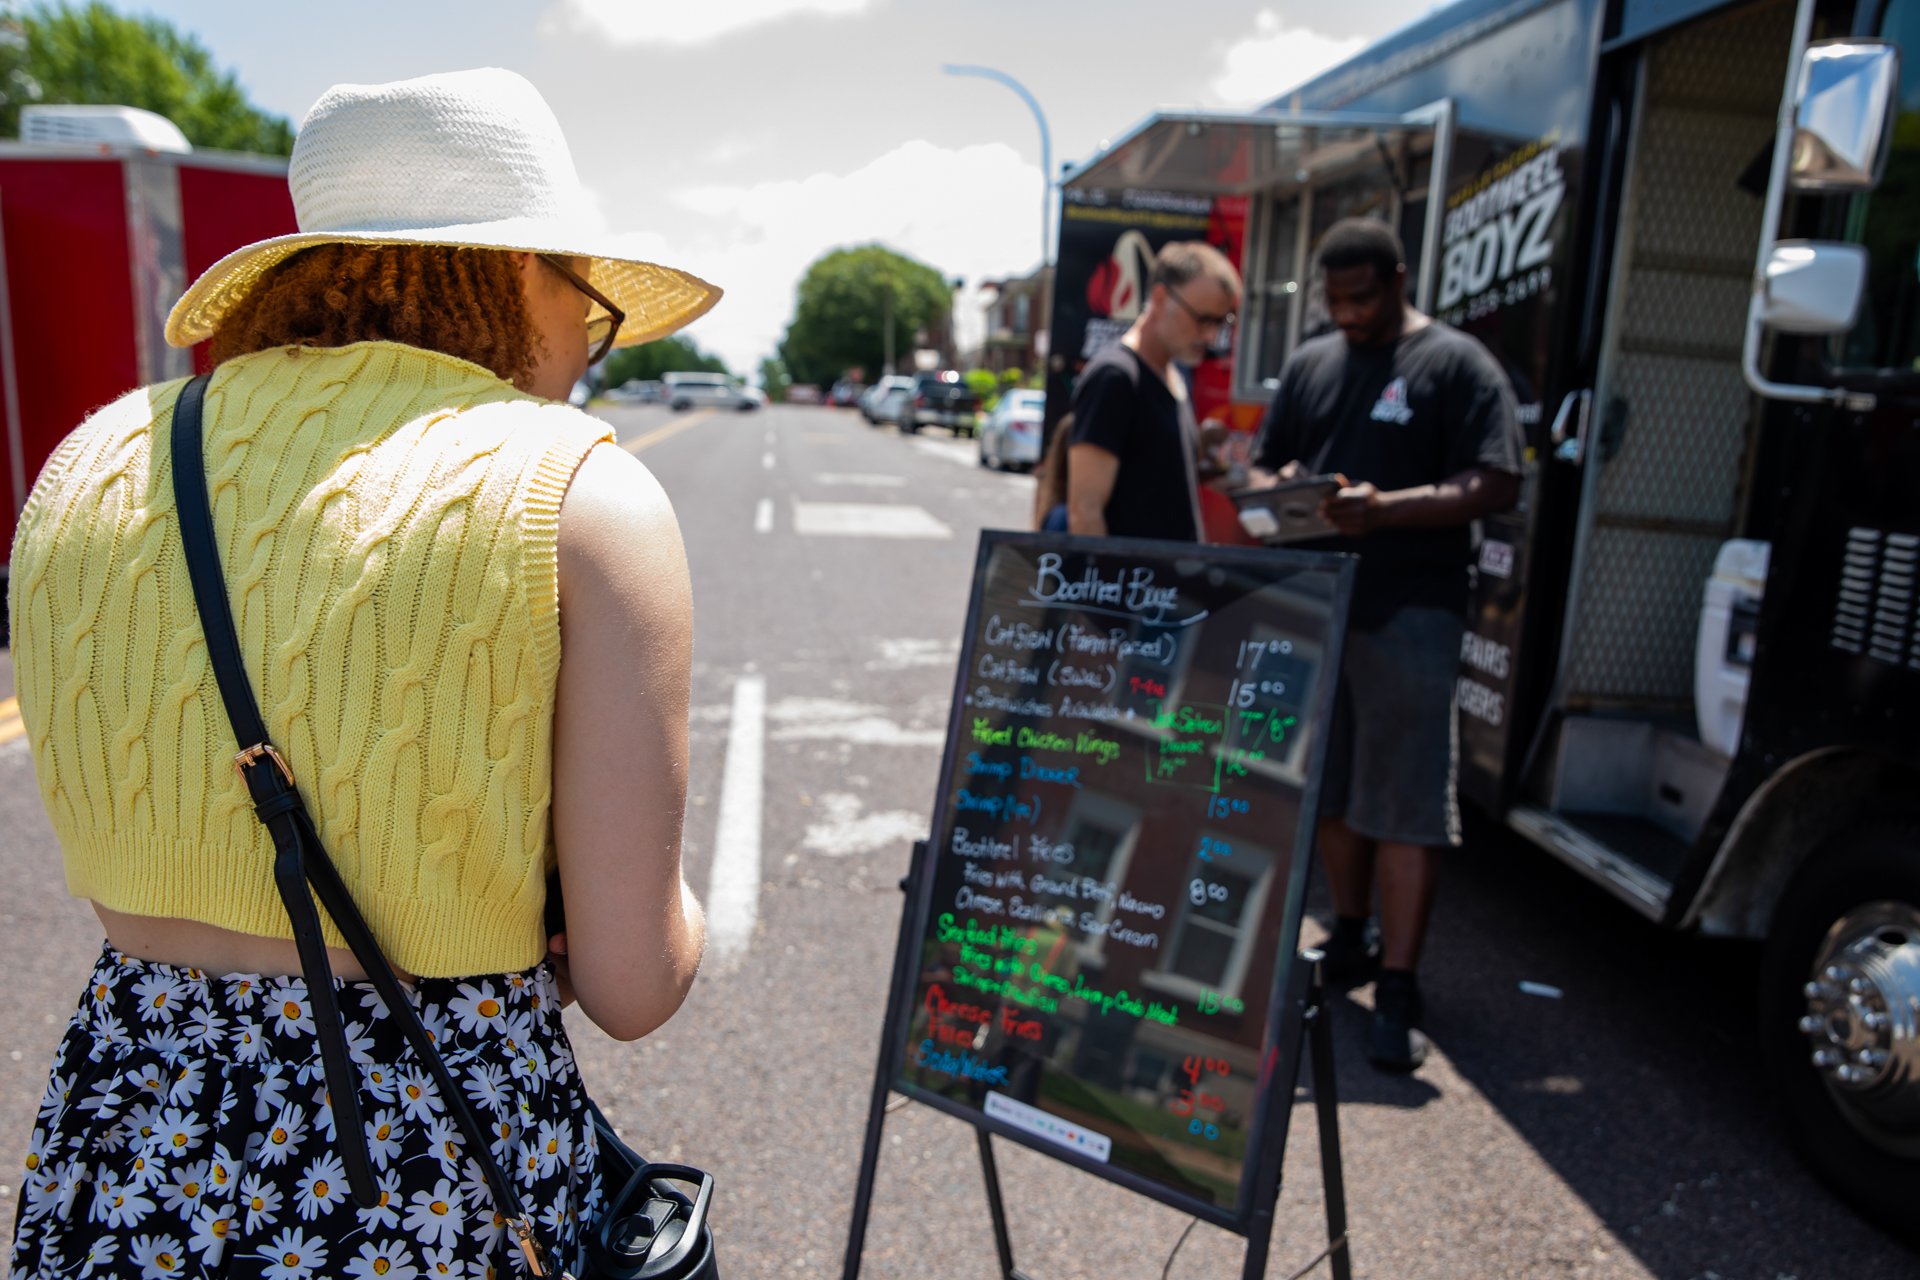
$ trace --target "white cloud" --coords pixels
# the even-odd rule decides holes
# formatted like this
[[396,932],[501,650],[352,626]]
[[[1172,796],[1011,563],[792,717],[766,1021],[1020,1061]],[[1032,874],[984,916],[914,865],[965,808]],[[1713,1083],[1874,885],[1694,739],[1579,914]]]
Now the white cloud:
[[1221,68],[1210,88],[1220,103],[1236,105],[1256,105],[1270,100],[1351,56],[1366,44],[1364,36],[1331,37],[1303,27],[1289,27],[1275,10],[1262,10],[1255,18],[1255,33],[1225,48]]
[[997,143],[949,149],[914,140],[849,173],[822,173],[798,180],[687,189],[674,193],[675,202],[708,219],[705,243],[689,243],[668,260],[724,287],[727,296],[689,335],[736,370],[748,374],[775,349],[792,315],[796,286],[810,263],[833,248],[877,242],[970,282],[1027,272],[1039,261],[1040,173],[1009,146]]
[[694,4],[669,0],[562,0],[552,20],[577,32],[599,35],[623,45],[690,46],[797,15],[847,16],[867,10],[876,0],[698,0]]

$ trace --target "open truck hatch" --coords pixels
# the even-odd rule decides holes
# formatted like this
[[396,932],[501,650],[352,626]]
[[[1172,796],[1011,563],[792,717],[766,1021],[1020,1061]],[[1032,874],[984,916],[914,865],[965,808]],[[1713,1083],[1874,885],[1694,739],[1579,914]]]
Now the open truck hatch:
[[1246,290],[1235,346],[1234,395],[1241,400],[1262,401],[1272,393],[1281,364],[1300,339],[1326,323],[1311,272],[1312,246],[1332,222],[1349,215],[1375,215],[1397,228],[1405,242],[1416,305],[1431,311],[1437,279],[1442,218],[1432,215],[1429,191],[1444,190],[1454,139],[1455,104],[1445,98],[1400,115],[1339,111],[1314,113],[1169,111],[1154,114],[1062,178],[1063,198],[1069,204],[1135,204],[1154,195],[1247,200],[1247,248],[1242,266]]
[[1064,186],[1089,188],[1130,188],[1196,194],[1248,194],[1299,189],[1315,176],[1380,162],[1417,138],[1430,136],[1448,104],[1439,102],[1403,116],[1339,112],[1298,115],[1196,111],[1157,112],[1061,179]]
[[[1193,195],[1252,197],[1257,206],[1294,204],[1314,188],[1372,173],[1402,201],[1429,184],[1431,174],[1445,175],[1455,113],[1451,100],[1440,100],[1401,115],[1337,112],[1316,113],[1165,111],[1154,114],[1062,177],[1062,189],[1151,191]],[[1427,218],[1420,232],[1417,303],[1428,304],[1440,219]]]

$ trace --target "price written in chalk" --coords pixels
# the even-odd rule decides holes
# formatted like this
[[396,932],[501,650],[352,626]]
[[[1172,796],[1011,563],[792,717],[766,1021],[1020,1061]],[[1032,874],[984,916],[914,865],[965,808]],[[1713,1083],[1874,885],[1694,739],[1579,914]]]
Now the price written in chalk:
[[1213,1075],[1224,1077],[1230,1075],[1230,1065],[1223,1059],[1190,1055],[1184,1059],[1179,1073],[1186,1079],[1178,1094],[1169,1104],[1169,1111],[1177,1118],[1189,1118],[1188,1134],[1210,1141],[1217,1141],[1220,1135],[1219,1126],[1196,1112],[1208,1111],[1217,1116],[1225,1110],[1226,1104],[1223,1096],[1202,1089],[1202,1082]]
[[1190,901],[1195,905],[1205,905],[1211,902],[1223,903],[1228,901],[1230,895],[1226,886],[1197,877],[1190,882],[1189,889]]
[[1288,685],[1284,680],[1267,679],[1263,680],[1236,680],[1231,683],[1229,691],[1229,705],[1243,711],[1254,707],[1259,697],[1263,695],[1277,697],[1287,695]]
[[1293,652],[1293,644],[1289,639],[1243,641],[1239,643],[1235,666],[1244,668],[1250,660],[1256,664],[1264,657],[1270,654],[1278,656],[1290,656]]

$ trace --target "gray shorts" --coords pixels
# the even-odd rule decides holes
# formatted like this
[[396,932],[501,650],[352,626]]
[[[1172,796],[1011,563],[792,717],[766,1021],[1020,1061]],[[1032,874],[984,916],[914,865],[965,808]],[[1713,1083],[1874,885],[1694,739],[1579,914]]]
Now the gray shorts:
[[1455,710],[1455,687],[1464,622],[1454,611],[1428,607],[1400,608],[1381,629],[1347,632],[1322,790],[1321,816],[1343,818],[1354,833],[1376,840],[1445,847],[1460,844],[1460,822],[1456,794],[1457,734]]

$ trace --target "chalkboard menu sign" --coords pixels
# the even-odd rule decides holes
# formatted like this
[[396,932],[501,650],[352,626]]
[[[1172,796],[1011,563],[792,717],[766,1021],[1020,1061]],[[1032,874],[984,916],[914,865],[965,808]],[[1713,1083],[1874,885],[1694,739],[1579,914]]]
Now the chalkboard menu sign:
[[1287,964],[1297,949],[1312,822],[1352,569],[1346,556],[989,532],[982,537],[930,841],[916,871],[897,1020],[889,1030],[892,1085],[915,1099],[1225,1226],[1245,1220],[1263,1142],[1274,1140],[1266,1091],[1280,1037]]

